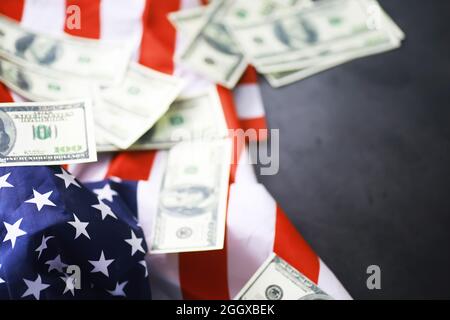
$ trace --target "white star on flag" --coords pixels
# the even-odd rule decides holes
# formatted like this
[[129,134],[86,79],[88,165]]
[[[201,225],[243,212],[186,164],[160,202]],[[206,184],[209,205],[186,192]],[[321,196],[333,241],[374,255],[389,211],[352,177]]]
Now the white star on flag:
[[113,259],[105,259],[104,253],[105,252],[101,251],[101,255],[99,260],[89,260],[89,261],[94,267],[92,271],[91,269],[91,273],[100,272],[109,277],[108,268],[108,266],[115,260]]
[[55,174],[55,176],[63,180],[64,180],[65,185],[66,189],[72,184],[79,188],[81,188],[81,187],[77,181],[75,179],[75,177],[74,177],[62,168],[61,167],[62,173],[60,174]]
[[34,197],[24,202],[29,203],[35,203],[39,212],[45,205],[52,206],[56,206],[53,202],[49,200],[50,195],[54,192],[52,191],[50,191],[44,194],[42,194],[33,189],[33,191]]
[[76,234],[74,239],[76,239],[81,235],[83,234],[85,236],[89,239],[90,239],[90,237],[86,229],[89,224],[88,222],[81,222],[75,214],[73,214],[75,221],[69,221],[68,223],[73,226],[76,230]]
[[103,188],[99,189],[94,189],[93,191],[98,195],[98,199],[100,200],[104,200],[105,199],[111,202],[113,202],[113,196],[117,196],[117,192],[114,190],[112,190],[109,184],[106,184]]
[[0,191],[3,188],[10,188],[14,187],[14,186],[7,182],[7,180],[11,173],[7,173],[7,174],[0,177]]
[[148,276],[148,270],[147,265],[145,260],[141,260],[140,262],[139,260],[139,264],[143,266],[145,270],[145,278],[149,277]]
[[100,211],[102,216],[102,220],[104,220],[107,216],[111,216],[112,218],[117,219],[117,217],[113,212],[111,208],[101,200],[99,200],[99,204],[93,205],[91,206],[94,208]]
[[73,296],[74,296],[75,282],[75,280],[74,276],[69,276],[65,275],[64,277],[60,277],[65,283],[65,288],[63,294],[64,294],[68,291],[70,291],[72,295]]
[[[0,276],[0,284],[5,283],[4,278],[3,280]],[[0,270],[2,266],[0,263]]]
[[36,252],[39,252],[38,257],[39,260],[40,256],[45,249],[47,249],[47,241],[55,237],[53,236],[44,237],[46,236],[44,235],[43,235],[41,243],[38,248],[35,249]]
[[111,295],[116,296],[121,296],[126,297],[126,295],[124,291],[124,287],[127,285],[128,281],[125,281],[121,283],[117,282],[114,290],[107,290]]
[[144,248],[143,250],[142,243],[143,239],[141,238],[137,238],[132,229],[131,231],[131,238],[129,239],[125,239],[124,241],[131,245],[131,256],[132,256],[138,251],[145,253]]
[[58,255],[52,260],[48,260],[48,261],[44,263],[50,266],[49,267],[48,272],[49,272],[55,269],[56,270],[62,273],[64,272],[64,268],[68,266],[68,265],[62,262],[61,259],[60,255]]
[[22,296],[23,297],[30,296],[28,295],[33,295],[37,301],[40,297],[40,292],[44,290],[50,286],[50,285],[43,283],[42,282],[41,277],[42,276],[38,275],[35,281],[24,279],[23,280],[26,284],[28,288],[27,289]]
[[18,220],[12,225],[6,222],[4,222],[5,228],[6,226],[7,233],[4,239],[3,238],[3,242],[5,242],[9,240],[11,241],[12,248],[14,248],[15,244],[17,238],[26,234],[27,233],[19,228],[23,218],[22,218]]

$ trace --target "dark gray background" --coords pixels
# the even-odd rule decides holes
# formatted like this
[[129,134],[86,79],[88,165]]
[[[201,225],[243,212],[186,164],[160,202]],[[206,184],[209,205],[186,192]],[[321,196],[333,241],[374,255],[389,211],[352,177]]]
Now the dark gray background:
[[[339,278],[353,297],[358,299],[397,298],[450,298],[450,0],[381,0],[380,3],[406,33],[406,39],[401,49],[355,61],[280,89],[273,89],[261,78],[261,82],[269,126],[280,129],[280,172],[274,176],[259,177],[294,222],[305,238]],[[382,272],[382,290],[368,290],[366,286],[366,268],[373,264],[380,265]]]

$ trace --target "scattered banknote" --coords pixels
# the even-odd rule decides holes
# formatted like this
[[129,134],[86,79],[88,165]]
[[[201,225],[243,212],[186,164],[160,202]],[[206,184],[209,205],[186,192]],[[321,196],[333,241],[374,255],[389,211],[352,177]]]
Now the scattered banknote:
[[129,67],[122,82],[119,86],[112,87],[100,91],[95,101],[94,112],[95,122],[102,137],[121,149],[127,149],[141,137],[163,116],[180,93],[183,86],[183,81],[176,77],[161,73],[143,66],[132,63]]
[[312,4],[312,0],[260,0],[256,1],[240,0],[232,0],[230,4],[227,8],[226,18],[226,23],[233,25],[246,24],[254,22],[258,22],[269,17],[291,10],[294,8],[308,7]]
[[169,152],[166,169],[160,192],[158,209],[154,220],[154,227],[151,244],[151,253],[162,253],[200,251],[222,249],[224,244],[224,239],[226,220],[226,208],[231,157],[231,143],[229,139],[219,139],[219,140],[183,142],[174,146]]
[[56,102],[20,103],[0,103],[0,166],[28,166],[66,164],[92,162],[97,160],[90,101],[77,100],[79,101]]
[[9,88],[17,94],[30,101],[51,101],[88,98],[93,98],[93,91],[91,86],[87,83],[78,78],[65,77],[40,70],[26,68],[21,65],[6,60],[0,59],[0,80]]
[[[130,150],[140,150],[163,149],[169,148],[178,142],[185,141],[203,139],[224,138],[228,136],[228,131],[226,122],[219,96],[216,89],[212,89],[192,96],[186,96],[178,97],[170,107],[167,113],[157,121],[155,125],[136,142],[127,149]],[[108,142],[106,138],[101,139],[101,134],[97,134],[97,150],[101,152],[114,151],[120,150],[114,145]]]
[[334,61],[326,62],[322,62],[315,66],[308,67],[295,70],[280,72],[275,72],[264,74],[266,79],[272,87],[276,88],[298,81],[332,68],[351,60],[351,58],[347,59],[337,59]]
[[127,67],[131,54],[131,42],[127,44],[109,43],[66,35],[58,37],[37,33],[27,29],[8,17],[0,15],[0,56],[29,68],[35,68],[55,72],[59,72],[65,76],[77,76],[86,78],[104,85],[110,85],[119,82]]
[[223,23],[223,19],[226,12],[226,7],[230,2],[223,0],[217,0],[210,4],[206,11],[204,20],[194,36],[190,38],[189,44],[183,48],[177,58],[180,63],[205,76],[211,80],[228,88],[233,88],[241,77],[247,67],[247,63],[242,53],[238,48]]
[[169,15],[175,27],[190,40],[190,46],[197,49],[190,59],[197,64],[194,69],[207,75],[217,83],[220,76],[220,67],[203,68],[205,61],[214,61],[208,59],[200,60],[206,49],[198,50],[200,41],[195,36],[201,34],[202,26],[208,25],[207,20],[216,9],[214,22],[220,21],[220,28],[216,28],[215,40],[204,40],[211,44],[226,40],[228,44],[233,42],[233,51],[242,53],[247,61],[253,64],[259,73],[263,74],[272,86],[279,87],[302,79],[352,60],[398,48],[405,36],[402,31],[380,6],[376,0],[325,0],[312,2],[308,0],[263,0],[256,2],[241,0],[233,0],[221,5],[219,0],[215,5],[176,12]]
[[277,63],[309,57],[317,58],[330,53],[338,52],[340,45],[347,47],[357,39],[358,43],[367,36],[373,33],[389,36],[389,33],[371,26],[368,22],[367,4],[360,0],[331,0],[329,1],[320,1],[316,5],[303,9],[298,9],[283,15],[257,23],[231,28],[233,35],[250,61],[257,66],[272,63]]
[[398,41],[393,43],[386,43],[383,45],[377,45],[370,49],[368,48],[353,52],[347,55],[338,55],[324,59],[311,66],[298,69],[292,66],[285,68],[280,68],[279,72],[274,71],[264,74],[264,75],[272,87],[278,87],[292,83],[306,78],[310,76],[324,71],[339,65],[355,59],[395,49],[401,45]]
[[288,263],[273,253],[256,272],[234,299],[237,300],[331,300],[332,298],[318,287],[310,280]]
[[195,8],[186,9],[169,13],[168,17],[170,22],[174,25],[175,28],[189,37],[192,37],[202,28],[207,10],[206,6],[193,7]]
[[391,28],[389,20],[382,19],[384,30],[375,30],[353,36],[349,38],[337,41],[333,41],[321,49],[320,52],[311,51],[308,53],[303,52],[289,57],[285,57],[282,61],[277,61],[273,58],[261,59],[258,66],[258,70],[263,73],[291,71],[307,67],[316,66],[321,63],[326,63],[326,61],[335,61],[338,59],[349,58],[353,59],[356,57],[364,56],[398,48],[402,39],[398,37],[397,33]]

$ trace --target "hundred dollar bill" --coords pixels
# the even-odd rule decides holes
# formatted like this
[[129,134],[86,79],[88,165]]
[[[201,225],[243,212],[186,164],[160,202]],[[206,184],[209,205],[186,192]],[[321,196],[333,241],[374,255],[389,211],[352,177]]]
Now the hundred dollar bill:
[[272,87],[276,88],[290,84],[300,80],[302,80],[313,75],[335,67],[348,61],[350,61],[346,59],[339,59],[333,62],[321,63],[315,66],[288,71],[282,72],[276,72],[268,73],[264,74],[266,79]]
[[161,73],[143,66],[136,64],[131,64],[122,83],[118,86],[109,88],[99,92],[95,105],[94,114],[95,122],[101,132],[103,137],[121,149],[127,149],[143,135],[165,114],[169,107],[181,92],[184,83],[179,78]]
[[328,59],[323,59],[316,64],[308,67],[286,71],[268,73],[264,74],[270,85],[275,88],[283,86],[306,78],[310,76],[324,71],[355,59],[395,49],[399,47],[399,43],[395,44],[387,44],[382,46],[378,46],[370,49],[361,50],[360,52],[354,52],[349,55],[337,55]]
[[96,153],[94,133],[90,102],[86,100],[79,101],[24,103],[0,103],[0,166],[28,166],[65,164],[91,162],[96,161],[97,153]]
[[92,98],[92,93],[91,86],[85,82],[77,78],[64,77],[56,75],[51,75],[50,73],[26,68],[18,64],[6,60],[0,59],[0,80],[13,91],[24,98],[33,101],[39,101],[64,100],[80,98]]
[[170,21],[174,26],[177,30],[185,34],[186,36],[191,37],[195,35],[201,28],[204,22],[206,11],[207,13],[207,7],[203,6],[199,6],[201,7],[196,7],[173,12],[169,13],[168,17]]
[[276,15],[293,8],[298,8],[310,6],[312,2],[311,0],[260,0],[256,1],[240,0],[230,0],[231,4],[227,8],[227,12],[225,20],[227,24],[235,25],[242,24],[246,24],[260,21],[268,17]]
[[[228,134],[227,126],[219,96],[216,89],[212,88],[211,90],[192,96],[179,97],[170,107],[167,113],[157,121],[155,125],[127,150],[140,150],[163,149],[171,147],[178,142],[201,139],[226,138]],[[105,139],[97,140],[97,150],[101,152],[115,151],[120,150]]]
[[129,44],[117,43],[107,43],[89,39],[75,37],[67,35],[56,37],[44,34],[37,33],[25,28],[13,20],[6,17],[0,14],[0,56],[21,64],[27,67],[31,67],[59,72],[67,76],[77,76],[84,77],[102,84],[109,85],[118,82],[121,78],[126,69],[131,53],[131,41]]
[[349,60],[394,49],[399,47],[404,35],[400,33],[398,28],[384,13],[380,11],[379,24],[383,26],[383,32],[376,31],[366,33],[349,38],[345,41],[333,42],[319,52],[312,52],[301,57],[292,57],[281,62],[273,62],[273,59],[265,59],[269,62],[260,61],[257,67],[261,73],[284,72],[310,67],[314,67],[320,64],[328,64],[337,60]]
[[316,56],[326,51],[331,46],[337,46],[341,43],[351,42],[356,37],[360,37],[367,34],[379,32],[381,34],[385,34],[384,30],[379,30],[369,24],[370,18],[367,12],[367,6],[364,2],[356,0],[334,0],[332,1],[322,1],[309,8],[304,8],[257,23],[235,26],[231,26],[232,34],[250,61],[257,66],[265,64],[282,62],[288,59],[297,59],[307,56]]
[[243,55],[226,29],[222,21],[225,13],[225,8],[229,3],[224,0],[218,0],[209,5],[202,26],[193,37],[190,38],[190,42],[186,47],[181,50],[180,54],[176,57],[177,61],[191,68],[197,72],[202,74],[211,80],[228,88],[233,88],[241,77],[247,66],[247,63]]
[[188,252],[222,249],[224,244],[224,236],[226,220],[226,208],[228,184],[231,159],[231,143],[229,139],[206,141],[183,142],[170,149],[168,157],[166,170],[160,191],[158,209],[154,220],[154,226],[151,244],[151,253]]
[[332,300],[332,297],[327,294],[318,287],[310,280],[284,260],[272,253],[263,264],[256,272],[234,299],[237,300]]
[[398,39],[383,34],[373,33],[370,37],[366,36],[356,39],[354,39],[350,42],[328,47],[327,51],[317,55],[316,54],[296,59],[289,59],[283,62],[269,63],[256,66],[261,73],[266,73],[290,71],[315,66],[319,64],[338,59],[344,59],[351,60],[352,57],[357,57],[366,56],[383,52],[397,48],[401,45]]

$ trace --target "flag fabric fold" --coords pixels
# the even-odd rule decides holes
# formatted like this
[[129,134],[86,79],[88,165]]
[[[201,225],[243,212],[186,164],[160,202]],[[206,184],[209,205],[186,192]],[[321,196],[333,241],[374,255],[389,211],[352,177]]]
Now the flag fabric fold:
[[[135,203],[122,201],[128,197],[117,196],[117,192],[109,186],[115,182],[107,181],[91,184],[89,189],[78,182],[64,169],[56,167],[16,167],[12,168],[0,168],[0,238],[3,239],[0,248],[0,299],[16,299],[20,298],[33,299],[108,299],[118,297],[125,297],[135,299],[147,299],[151,298],[147,275],[147,267],[143,260],[147,249],[142,230],[137,224]],[[115,185],[126,193],[130,189]]]

